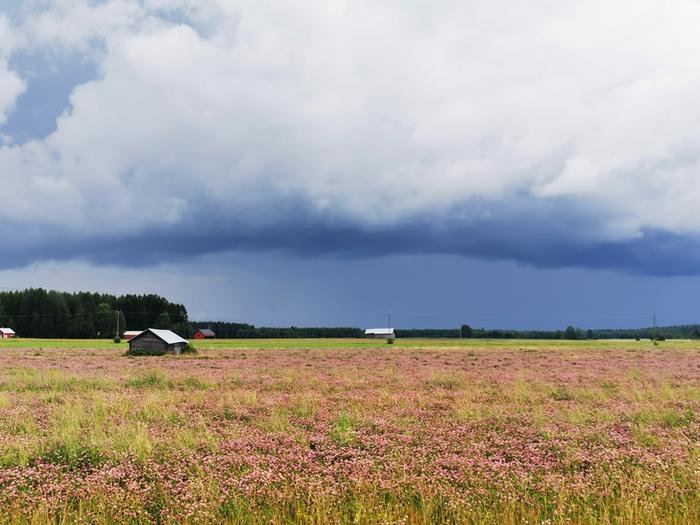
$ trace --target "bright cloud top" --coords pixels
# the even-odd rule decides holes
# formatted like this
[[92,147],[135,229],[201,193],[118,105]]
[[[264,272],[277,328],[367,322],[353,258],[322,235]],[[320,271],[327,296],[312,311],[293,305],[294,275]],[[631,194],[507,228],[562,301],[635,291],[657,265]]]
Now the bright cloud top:
[[[0,154],[3,194],[13,196],[0,207],[1,229],[20,232],[7,265],[74,254],[103,260],[120,257],[106,249],[112,238],[141,240],[153,250],[151,260],[179,254],[177,246],[185,240],[193,253],[225,249],[286,247],[305,252],[345,250],[361,253],[439,251],[518,260],[544,266],[572,265],[621,267],[629,271],[691,273],[699,260],[700,192],[700,72],[695,61],[700,52],[700,3],[686,0],[605,1],[463,2],[422,3],[393,1],[243,2],[225,0],[64,1],[33,5],[0,20],[0,124],[15,107],[28,81],[10,68],[13,53],[78,54],[98,63],[99,77],[76,87],[51,136],[19,144],[6,136]],[[663,254],[644,255],[662,245],[676,262],[671,265]],[[56,251],[57,239],[71,250]]]

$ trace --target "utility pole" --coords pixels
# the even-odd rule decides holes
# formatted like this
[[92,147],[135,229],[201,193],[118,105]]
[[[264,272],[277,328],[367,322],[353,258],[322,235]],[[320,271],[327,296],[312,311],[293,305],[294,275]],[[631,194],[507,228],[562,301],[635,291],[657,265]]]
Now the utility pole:
[[652,338],[655,343],[656,341],[656,315],[654,311],[653,317],[653,321]]
[[392,312],[390,310],[388,313],[388,328],[391,328],[391,316]]
[[119,311],[115,311],[116,329],[115,334],[115,338],[120,336],[119,331]]

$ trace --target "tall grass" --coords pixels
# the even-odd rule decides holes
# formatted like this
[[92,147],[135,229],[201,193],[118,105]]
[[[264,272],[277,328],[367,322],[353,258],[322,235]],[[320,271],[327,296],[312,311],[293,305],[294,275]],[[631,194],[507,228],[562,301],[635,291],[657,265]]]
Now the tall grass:
[[700,522],[700,352],[694,348],[657,348],[628,352],[629,348],[547,345],[522,347],[486,347],[374,348],[202,350],[208,360],[176,357],[129,359],[105,350],[54,349],[46,359],[7,347],[0,356],[0,523],[446,523],[655,524]]

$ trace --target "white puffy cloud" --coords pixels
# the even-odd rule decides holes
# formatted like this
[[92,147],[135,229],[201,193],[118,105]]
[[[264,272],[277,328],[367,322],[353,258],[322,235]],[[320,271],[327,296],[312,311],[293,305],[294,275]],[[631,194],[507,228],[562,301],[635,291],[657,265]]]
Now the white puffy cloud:
[[94,46],[108,36],[119,32],[137,30],[143,25],[153,22],[137,1],[121,0],[109,0],[97,2],[82,0],[52,0],[44,2],[36,2],[22,11],[20,39],[23,47],[35,49],[43,49],[49,52],[72,52],[77,51],[89,54],[94,53]]
[[[602,0],[458,2],[425,3],[396,1],[265,2],[165,0],[93,2],[62,0],[37,10],[22,21],[23,49],[63,48],[92,55],[99,61],[99,78],[76,88],[55,132],[44,140],[0,148],[1,183],[17,196],[0,210],[0,220],[16,224],[46,225],[84,239],[105,233],[132,235],[185,227],[209,212],[244,228],[274,228],[300,219],[324,227],[339,225],[368,232],[419,222],[448,233],[455,223],[473,225],[507,215],[519,225],[530,216],[511,212],[516,201],[526,209],[553,206],[563,215],[574,209],[581,226],[568,234],[587,241],[624,242],[652,230],[695,237],[700,231],[700,218],[695,209],[700,198],[700,73],[694,61],[700,53],[700,4],[690,0],[623,0],[612,5]],[[21,80],[7,70],[0,54],[0,120],[22,89]]]

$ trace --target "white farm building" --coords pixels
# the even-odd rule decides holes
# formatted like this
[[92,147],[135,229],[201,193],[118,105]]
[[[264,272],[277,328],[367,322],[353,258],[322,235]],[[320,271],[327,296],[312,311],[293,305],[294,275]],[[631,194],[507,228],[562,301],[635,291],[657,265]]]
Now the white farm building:
[[16,336],[15,331],[9,328],[0,328],[0,339],[8,339],[12,338]]
[[373,328],[365,330],[365,336],[369,338],[380,339],[391,339],[395,338],[395,333],[393,328]]

